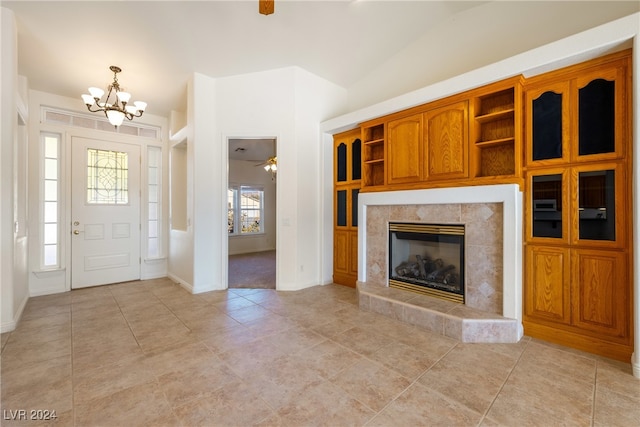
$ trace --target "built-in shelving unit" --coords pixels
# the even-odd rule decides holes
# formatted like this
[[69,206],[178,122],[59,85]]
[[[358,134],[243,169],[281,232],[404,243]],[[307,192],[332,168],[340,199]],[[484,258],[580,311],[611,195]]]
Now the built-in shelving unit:
[[369,124],[364,124],[362,128],[363,150],[363,174],[362,178],[364,187],[381,186],[385,185],[385,128],[384,123]]
[[521,92],[518,80],[506,82],[507,88],[502,81],[499,86],[486,88],[472,99],[473,103],[473,145],[475,156],[473,177],[510,177],[519,174],[520,164],[520,146],[516,131],[519,120],[518,110],[519,97]]

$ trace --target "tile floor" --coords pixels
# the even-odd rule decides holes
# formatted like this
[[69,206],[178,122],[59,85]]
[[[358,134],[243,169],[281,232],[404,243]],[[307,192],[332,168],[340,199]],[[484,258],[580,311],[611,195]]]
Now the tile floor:
[[84,426],[419,426],[640,426],[640,381],[631,375],[630,366],[527,338],[516,344],[465,344],[359,309],[354,289],[334,285],[320,286],[297,292],[280,292],[262,289],[236,289],[192,295],[165,278],[93,288],[30,299],[16,331],[2,335],[1,372],[2,426],[48,424],[29,420],[56,411],[55,425]]

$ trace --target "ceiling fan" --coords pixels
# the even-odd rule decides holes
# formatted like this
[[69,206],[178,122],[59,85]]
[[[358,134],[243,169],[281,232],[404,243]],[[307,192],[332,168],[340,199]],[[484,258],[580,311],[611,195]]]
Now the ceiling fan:
[[264,161],[253,166],[257,167],[260,166],[264,167],[265,171],[270,172],[272,176],[272,180],[274,180],[277,169],[277,156],[275,155],[276,149],[276,139],[273,139],[273,149],[274,155],[269,157]]
[[265,15],[273,14],[274,12],[274,5],[275,1],[273,0],[259,0],[259,13]]

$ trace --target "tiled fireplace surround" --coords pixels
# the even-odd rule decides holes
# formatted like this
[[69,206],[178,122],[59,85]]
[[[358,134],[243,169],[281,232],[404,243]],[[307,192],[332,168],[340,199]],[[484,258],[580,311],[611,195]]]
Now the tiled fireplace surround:
[[[466,342],[510,343],[519,341],[523,336],[522,319],[522,194],[516,184],[418,190],[364,193],[359,196],[359,270],[358,291],[360,307]],[[465,304],[459,304],[403,290],[388,287],[388,223],[405,222],[465,225]]]

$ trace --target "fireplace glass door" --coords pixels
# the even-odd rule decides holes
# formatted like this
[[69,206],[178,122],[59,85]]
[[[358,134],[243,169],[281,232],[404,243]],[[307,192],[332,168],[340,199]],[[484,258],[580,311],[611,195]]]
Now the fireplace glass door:
[[389,223],[389,283],[390,287],[400,288],[464,304],[464,225],[437,224]]

